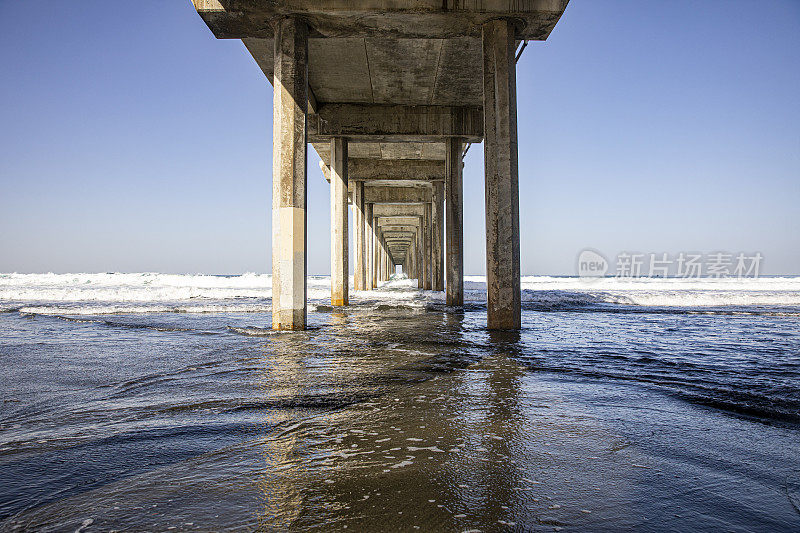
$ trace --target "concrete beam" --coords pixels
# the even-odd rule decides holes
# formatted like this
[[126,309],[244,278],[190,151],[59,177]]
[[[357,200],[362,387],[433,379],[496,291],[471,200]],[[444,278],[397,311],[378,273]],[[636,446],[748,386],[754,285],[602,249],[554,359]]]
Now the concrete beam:
[[308,134],[311,142],[326,142],[330,137],[345,136],[352,140],[389,141],[393,142],[416,141],[424,141],[441,142],[443,137],[460,137],[472,142],[480,142],[483,137],[483,115],[480,107],[428,106],[421,105],[415,106],[371,104],[329,104],[321,105],[317,113],[308,117]]
[[432,201],[432,194],[430,189],[417,187],[381,187],[369,186],[364,188],[364,195],[365,201],[375,204],[410,203],[423,203]]
[[280,2],[261,2],[233,0],[193,0],[194,7],[217,38],[272,37],[271,24],[282,17],[295,14],[307,21],[315,37],[382,37],[436,39],[466,36],[477,36],[481,25],[499,17],[516,19],[520,39],[545,40],[566,8],[568,0],[492,0],[480,2],[457,0],[337,0],[322,2],[318,0],[284,0]]
[[391,225],[381,225],[381,229],[385,232],[399,231],[407,233],[412,233],[416,231],[418,227],[416,226]]
[[[445,166],[444,161],[423,160],[385,160],[359,159],[349,158],[348,174],[350,181],[366,181],[370,182],[393,181],[403,181],[415,183],[433,181],[445,181]],[[326,180],[330,182],[330,174],[328,168],[323,162],[320,167]]]
[[385,225],[398,224],[396,225],[414,226],[419,227],[421,223],[420,217],[414,216],[405,217],[403,216],[384,216],[378,218],[378,222],[377,222],[379,226]]
[[387,217],[420,217],[424,215],[424,205],[420,204],[374,204],[373,209],[373,216],[378,218]]
[[[351,159],[385,159],[392,160],[396,159],[403,160],[432,160],[445,161],[445,146],[443,142],[407,142],[403,143],[395,142],[351,142],[349,154]],[[329,143],[313,143],[314,148],[325,163],[329,165],[330,159]]]

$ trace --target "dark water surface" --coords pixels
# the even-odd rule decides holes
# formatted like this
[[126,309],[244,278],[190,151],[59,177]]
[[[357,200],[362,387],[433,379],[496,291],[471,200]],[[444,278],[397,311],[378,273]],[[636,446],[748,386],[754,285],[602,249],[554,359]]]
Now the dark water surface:
[[49,531],[164,530],[532,531],[575,530],[608,531],[800,531],[800,318],[795,311],[717,309],[713,312],[653,308],[525,309],[522,333],[490,334],[485,328],[485,307],[477,305],[458,313],[430,303],[420,306],[362,302],[341,313],[322,306],[310,315],[311,331],[277,334],[260,328],[271,321],[266,313],[224,314],[149,313],[59,317],[10,312],[0,313],[0,529]]

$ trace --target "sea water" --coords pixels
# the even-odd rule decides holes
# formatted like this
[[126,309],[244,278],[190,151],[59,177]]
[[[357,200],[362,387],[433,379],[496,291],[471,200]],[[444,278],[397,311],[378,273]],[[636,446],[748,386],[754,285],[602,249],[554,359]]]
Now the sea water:
[[300,333],[270,331],[271,277],[262,274],[222,275],[109,274],[0,274],[0,530],[389,530],[458,531],[601,530],[798,531],[800,519],[800,278],[720,279],[582,279],[563,277],[523,277],[522,331],[499,333],[486,330],[485,278],[466,277],[464,309],[447,309],[441,293],[416,290],[416,282],[398,277],[369,292],[352,292],[350,308],[329,307],[330,278],[309,277],[309,330]]

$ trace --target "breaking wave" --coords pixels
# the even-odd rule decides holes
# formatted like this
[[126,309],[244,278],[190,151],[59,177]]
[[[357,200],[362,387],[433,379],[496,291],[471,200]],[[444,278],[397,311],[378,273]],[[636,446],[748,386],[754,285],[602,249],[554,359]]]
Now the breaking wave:
[[[249,273],[235,276],[189,275],[146,273],[17,274],[0,274],[0,312],[17,312],[31,314],[88,315],[123,313],[265,313],[271,310],[271,275]],[[728,308],[760,308],[800,310],[800,277],[776,277],[753,279],[691,279],[657,278],[625,279],[607,278],[588,280],[575,277],[525,276],[521,279],[522,300],[526,306],[539,309],[687,308],[691,309]],[[381,290],[368,292],[352,291],[352,302],[380,307],[388,305],[421,306],[444,303],[444,293],[416,290],[416,281],[400,277],[381,284]],[[308,276],[308,298],[324,311],[324,301],[330,298],[330,278],[326,276]],[[465,281],[465,301],[482,305],[486,300],[485,276],[466,276]]]

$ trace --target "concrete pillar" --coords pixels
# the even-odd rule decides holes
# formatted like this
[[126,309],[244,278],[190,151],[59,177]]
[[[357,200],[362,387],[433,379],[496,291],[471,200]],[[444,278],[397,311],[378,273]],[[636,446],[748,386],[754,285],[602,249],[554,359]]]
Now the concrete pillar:
[[418,267],[417,272],[418,289],[424,289],[424,267],[423,240],[423,225],[421,217],[415,236],[416,254]]
[[426,290],[432,290],[433,268],[432,235],[431,221],[432,217],[432,211],[431,202],[425,204],[423,221],[424,231],[424,244],[423,244],[425,259],[425,268],[423,284],[423,288]]
[[306,136],[308,28],[300,19],[286,18],[278,21],[275,26],[274,53],[273,152],[273,180],[272,241],[273,250],[272,271],[272,325],[275,330],[303,330],[306,324]]
[[376,288],[379,280],[380,264],[380,244],[378,238],[378,224],[377,217],[373,217],[373,233],[372,237],[373,241],[373,289]]
[[463,168],[462,157],[463,141],[458,138],[449,138],[446,143],[446,177],[445,188],[446,200],[445,204],[446,218],[446,305],[451,306],[463,306]]
[[364,263],[365,271],[364,290],[371,290],[373,287],[373,273],[372,264],[373,260],[372,247],[372,234],[373,218],[372,214],[373,210],[373,203],[367,203],[364,210],[365,232],[364,238],[365,244]]
[[365,208],[364,203],[364,181],[359,181],[353,183],[354,229],[354,241],[355,249],[354,258],[355,262],[354,269],[354,286],[355,290],[364,290],[366,273],[365,264],[365,223],[364,212]]
[[433,235],[432,234],[433,242],[433,290],[438,291],[444,291],[444,183],[440,181],[436,181],[433,185],[432,207]]
[[388,255],[386,251],[385,242],[382,237],[380,238],[381,250],[380,278],[380,281],[386,281],[386,274],[388,259]]
[[515,48],[515,32],[513,23],[506,20],[493,20],[482,25],[484,129],[486,222],[487,254],[488,328],[497,330],[520,329],[521,325],[519,208],[517,143]]
[[348,243],[349,239],[348,226],[348,192],[347,159],[348,149],[347,140],[342,138],[332,138],[331,143],[330,188],[331,200],[331,306],[344,306],[349,304],[349,256]]

